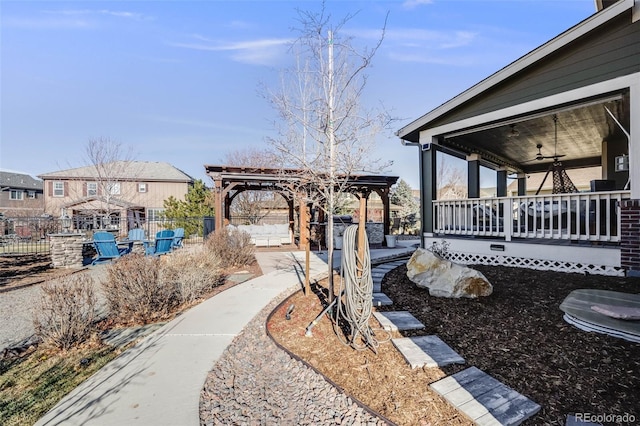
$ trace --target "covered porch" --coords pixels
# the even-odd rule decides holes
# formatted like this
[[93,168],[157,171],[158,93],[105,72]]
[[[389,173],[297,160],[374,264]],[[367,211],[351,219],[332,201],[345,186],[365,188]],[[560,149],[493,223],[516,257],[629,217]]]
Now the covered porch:
[[[640,46],[640,12],[632,0],[622,0],[602,10],[398,131],[403,145],[418,147],[421,182],[422,243],[427,247],[435,246],[452,260],[462,263],[480,263],[612,275],[640,275],[640,166]],[[439,197],[439,179],[442,153],[466,161],[465,197],[450,199]],[[588,188],[579,191],[568,176],[567,170],[599,166],[600,175],[593,177]],[[528,187],[527,178],[535,173],[542,173],[552,184],[552,191]],[[487,170],[494,180],[492,196],[484,198],[481,193],[481,175],[487,176]],[[509,195],[507,188],[510,180],[517,182],[517,192]]]

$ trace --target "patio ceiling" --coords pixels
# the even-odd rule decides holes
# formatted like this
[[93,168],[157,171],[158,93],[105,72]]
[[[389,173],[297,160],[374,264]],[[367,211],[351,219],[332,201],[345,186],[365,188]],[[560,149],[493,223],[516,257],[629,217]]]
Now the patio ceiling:
[[[560,160],[566,168],[574,168],[601,165],[602,141],[614,137],[624,137],[622,131],[606,110],[607,108],[625,128],[629,129],[630,116],[628,94],[615,94],[606,97],[583,102],[578,105],[565,105],[551,110],[539,112],[497,123],[489,123],[480,127],[450,133],[441,138],[440,145],[454,153],[465,154],[478,153],[483,160],[494,165],[505,166],[508,170],[529,173],[545,171],[553,161],[553,156],[558,155]],[[540,153],[547,158],[536,159],[538,152],[537,144],[541,144]],[[554,130],[554,116],[557,117],[557,145]]]

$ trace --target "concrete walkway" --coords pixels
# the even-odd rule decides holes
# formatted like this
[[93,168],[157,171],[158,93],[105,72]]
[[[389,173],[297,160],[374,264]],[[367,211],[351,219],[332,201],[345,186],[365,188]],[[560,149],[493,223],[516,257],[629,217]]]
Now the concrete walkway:
[[[273,299],[285,291],[291,292],[304,283],[304,252],[256,253],[264,275],[235,286],[192,308],[147,337],[104,367],[68,395],[38,421],[36,425],[163,425],[198,425],[200,393],[208,373],[222,353],[248,322]],[[312,252],[310,277],[315,280],[327,277],[327,264]],[[405,248],[372,251],[372,259],[413,250]]]

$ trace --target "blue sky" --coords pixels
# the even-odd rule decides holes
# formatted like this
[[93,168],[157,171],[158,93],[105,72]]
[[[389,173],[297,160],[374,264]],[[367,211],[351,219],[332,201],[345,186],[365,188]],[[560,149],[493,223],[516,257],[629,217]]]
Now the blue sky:
[[[204,173],[204,164],[221,164],[228,153],[251,145],[264,146],[266,136],[273,135],[272,122],[277,115],[260,95],[260,86],[277,87],[278,71],[288,65],[287,43],[295,36],[296,8],[312,11],[320,9],[317,1],[72,1],[0,1],[0,167],[35,175],[85,165],[84,148],[90,139],[107,138],[132,148],[136,160],[169,162],[194,177],[210,184]],[[356,37],[360,44],[372,46],[388,12],[387,35],[373,62],[363,103],[373,105],[382,102],[392,115],[401,119],[394,124],[393,132],[594,13],[594,0],[448,0],[358,1],[327,1],[327,8],[336,19],[359,12],[343,29]],[[387,174],[399,176],[418,188],[418,168],[415,147],[402,147],[392,131],[379,139],[373,156],[395,162]]]

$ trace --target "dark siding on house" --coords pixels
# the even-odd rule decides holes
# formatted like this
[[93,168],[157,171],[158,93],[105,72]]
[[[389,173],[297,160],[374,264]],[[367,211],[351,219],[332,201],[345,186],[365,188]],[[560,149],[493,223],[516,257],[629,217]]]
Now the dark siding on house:
[[584,36],[541,60],[524,70],[497,85],[442,117],[423,128],[433,127],[519,104],[640,71],[640,21],[631,24],[631,10],[609,21],[593,32]]

